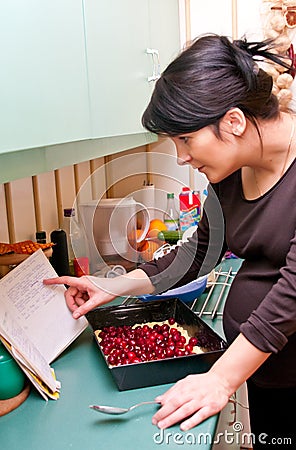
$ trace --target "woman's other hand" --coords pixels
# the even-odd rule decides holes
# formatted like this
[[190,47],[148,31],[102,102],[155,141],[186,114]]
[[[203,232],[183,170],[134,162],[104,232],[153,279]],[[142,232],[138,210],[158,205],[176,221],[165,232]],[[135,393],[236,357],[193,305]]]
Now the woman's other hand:
[[162,406],[153,417],[152,423],[163,429],[171,426],[176,423],[181,422],[180,429],[186,431],[197,425],[209,417],[214,415],[221,411],[227,403],[231,394],[220,378],[214,373],[209,372],[204,374],[190,375],[178,382],[164,394],[155,399],[160,402]]
[[230,397],[269,357],[270,353],[263,352],[246,339],[243,334],[239,334],[238,336],[218,360],[214,364],[207,373],[194,375],[190,375],[179,381],[164,394],[155,399],[163,406],[159,410],[153,417],[152,422],[160,428],[166,428],[178,422],[181,422],[181,430],[186,431],[197,425],[209,417],[221,411],[226,405]]

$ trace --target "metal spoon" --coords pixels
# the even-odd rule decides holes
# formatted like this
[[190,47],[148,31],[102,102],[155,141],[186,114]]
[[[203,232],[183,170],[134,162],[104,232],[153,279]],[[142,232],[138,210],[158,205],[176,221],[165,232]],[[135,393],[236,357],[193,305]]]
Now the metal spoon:
[[102,413],[116,415],[124,414],[140,406],[147,404],[155,404],[159,402],[153,401],[146,401],[148,402],[143,402],[133,405],[128,408],[123,408],[110,406],[96,405],[90,405],[89,408]]

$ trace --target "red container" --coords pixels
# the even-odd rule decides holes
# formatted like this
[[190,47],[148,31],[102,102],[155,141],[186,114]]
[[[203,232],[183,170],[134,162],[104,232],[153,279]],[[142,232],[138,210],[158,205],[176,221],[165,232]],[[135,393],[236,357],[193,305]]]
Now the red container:
[[179,195],[180,209],[180,231],[184,231],[190,227],[198,225],[200,218],[200,209],[201,205],[199,193],[194,191],[187,187],[183,187],[182,191]]
[[89,261],[87,257],[80,257],[78,258],[74,258],[73,263],[74,268],[74,272],[75,276],[79,277],[85,275],[89,275]]

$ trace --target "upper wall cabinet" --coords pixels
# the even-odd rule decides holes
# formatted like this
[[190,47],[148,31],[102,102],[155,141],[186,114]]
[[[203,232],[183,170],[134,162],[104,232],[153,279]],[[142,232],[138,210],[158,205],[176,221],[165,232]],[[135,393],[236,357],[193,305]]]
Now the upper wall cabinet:
[[152,142],[155,138],[141,127],[141,117],[153,90],[154,81],[149,81],[157,75],[177,53],[179,48],[179,21],[178,0],[0,0],[0,53],[1,57],[0,86],[0,183],[6,181],[52,170],[63,165],[68,165]]
[[143,132],[141,124],[141,117],[151,95],[154,85],[153,79],[158,73],[176,53],[180,46],[178,8],[178,0],[114,0],[110,1],[90,0],[85,0],[86,42],[90,92],[93,137],[110,136]]
[[83,12],[81,0],[52,0],[48,1],[28,0],[2,0],[0,7],[0,53],[1,57],[0,88],[1,93],[0,150],[4,152],[84,139],[90,136],[90,121],[89,117],[87,76],[85,56]]
[[89,72],[89,82],[93,137],[110,136],[120,134],[128,134],[143,131],[140,126],[141,113],[148,100],[150,87],[147,79],[150,67],[150,59],[144,50],[149,46],[148,9],[148,3],[144,0],[115,0],[111,1],[85,0],[86,39],[87,57]]

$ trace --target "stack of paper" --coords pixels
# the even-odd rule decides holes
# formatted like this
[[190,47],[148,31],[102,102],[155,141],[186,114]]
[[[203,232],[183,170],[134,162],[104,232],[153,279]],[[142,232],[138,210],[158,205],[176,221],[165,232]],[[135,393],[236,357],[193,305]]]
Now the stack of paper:
[[67,307],[64,296],[65,287],[61,285],[45,286],[42,279],[56,277],[56,273],[42,250],[38,250],[4,277],[0,282],[1,295],[0,304],[0,338],[35,387],[44,399],[52,398],[56,400],[59,396],[60,384],[56,379],[54,372],[50,365],[54,359],[66,349],[81,333],[87,327],[88,323],[84,317],[74,321],[71,313]]

